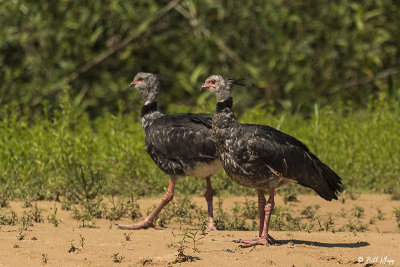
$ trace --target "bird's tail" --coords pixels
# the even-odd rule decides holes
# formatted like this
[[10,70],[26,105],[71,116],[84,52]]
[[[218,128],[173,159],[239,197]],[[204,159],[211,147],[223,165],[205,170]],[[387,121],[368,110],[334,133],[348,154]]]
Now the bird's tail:
[[320,196],[326,200],[330,201],[334,199],[336,200],[338,199],[338,195],[342,190],[342,179],[329,167],[313,155],[312,154],[311,158],[314,169],[314,173],[312,174],[309,173],[311,179],[307,179],[306,184],[300,183],[302,185],[311,188]]

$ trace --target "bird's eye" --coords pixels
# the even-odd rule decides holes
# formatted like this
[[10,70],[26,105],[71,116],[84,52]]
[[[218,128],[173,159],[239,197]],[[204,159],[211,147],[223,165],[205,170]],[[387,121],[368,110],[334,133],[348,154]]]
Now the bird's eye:
[[137,80],[136,78],[136,82],[142,82],[144,80],[142,78],[138,78]]
[[216,80],[211,80],[211,83],[214,84],[216,83]]

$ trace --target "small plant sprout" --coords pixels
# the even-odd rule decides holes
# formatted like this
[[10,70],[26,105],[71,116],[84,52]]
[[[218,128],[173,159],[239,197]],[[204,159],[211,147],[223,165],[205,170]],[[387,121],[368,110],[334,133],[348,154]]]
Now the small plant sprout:
[[375,224],[376,220],[376,217],[372,217],[371,219],[370,217],[369,224]]
[[9,195],[7,193],[3,192],[0,191],[0,208],[4,208],[9,207]]
[[85,243],[85,239],[80,233],[80,242],[81,248],[83,248]]
[[393,212],[395,216],[397,224],[397,226],[400,230],[400,208],[394,208],[394,211]]
[[199,210],[198,212],[199,216],[199,224],[201,231],[201,235],[205,236],[209,233],[207,233],[208,225],[208,219],[207,214],[200,209]]
[[256,202],[252,200],[248,200],[247,196],[245,196],[245,200],[244,207],[242,212],[242,216],[245,218],[252,219],[256,219],[258,216],[258,210]]
[[192,262],[200,259],[199,257],[195,257],[191,256],[185,254],[184,249],[185,251],[185,245],[184,245],[187,241],[185,240],[187,236],[185,233],[179,235],[183,237],[182,238],[179,242],[179,246],[177,250],[178,252],[178,253],[174,261],[172,262],[173,264],[185,262]]
[[378,220],[385,220],[384,215],[384,214],[380,208],[377,208],[377,212],[378,212],[377,216],[376,216]]
[[347,230],[351,232],[364,232],[366,229],[367,231],[368,225],[366,224],[364,224],[360,221],[359,220],[353,221],[350,219],[349,219],[348,223],[339,229],[339,231],[343,231]]
[[346,218],[347,214],[347,213],[344,208],[341,208],[340,212],[339,213],[340,216],[344,218]]
[[43,253],[42,256],[42,262],[43,264],[47,264],[48,262],[48,254],[47,253]]
[[73,240],[71,241],[70,242],[70,246],[68,252],[68,253],[72,253],[76,251],[77,249],[75,245],[74,244],[74,240]]
[[37,223],[41,223],[43,222],[43,218],[41,214],[41,210],[38,207],[36,202],[33,208],[30,212],[29,214],[30,214],[33,219],[33,221]]
[[306,218],[311,219],[315,216],[315,210],[313,210],[311,206],[309,206],[305,207],[301,212],[301,215],[304,215]]
[[24,240],[24,239],[26,235],[27,234],[23,234],[22,231],[20,231],[17,237],[17,240],[21,241]]
[[59,223],[59,222],[56,217],[57,212],[57,208],[55,203],[54,206],[54,213],[48,216],[48,221],[54,225],[56,227],[58,227]]
[[12,210],[9,212],[12,214],[10,214],[7,212],[0,209],[0,225],[16,225],[18,221],[18,218],[16,213]]
[[324,222],[325,231],[333,230],[335,229],[331,228],[334,224],[331,214],[330,216],[329,214]]
[[121,263],[122,261],[125,257],[121,255],[119,255],[118,251],[116,254],[115,252],[112,256],[113,262],[117,263]]
[[131,241],[131,235],[132,233],[127,234],[129,233],[124,233],[125,240],[127,241]]
[[357,206],[352,210],[352,215],[357,218],[362,218],[364,215],[364,208]]
[[27,198],[24,198],[22,203],[21,204],[22,208],[27,208],[32,207],[32,205],[31,201],[32,201],[30,197],[25,197]]
[[183,242],[187,242],[186,239],[186,238],[192,241],[192,247],[193,251],[198,252],[200,252],[199,251],[197,246],[199,245],[199,241],[204,238],[204,236],[200,237],[197,235],[199,231],[193,232],[189,230],[184,230],[182,234],[180,234],[182,237]]

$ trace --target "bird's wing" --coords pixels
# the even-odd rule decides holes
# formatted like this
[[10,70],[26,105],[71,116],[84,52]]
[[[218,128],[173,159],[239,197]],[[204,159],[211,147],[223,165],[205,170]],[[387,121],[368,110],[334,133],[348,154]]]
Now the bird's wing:
[[295,138],[268,126],[252,125],[252,134],[248,142],[249,151],[254,152],[254,157],[260,164],[264,163],[281,175],[286,178],[293,179],[302,185],[313,189],[322,197],[329,200],[333,199],[337,199],[337,194],[340,190],[341,180],[339,176],[323,163],[313,154],[309,150],[305,145]]
[[276,172],[287,178],[293,178],[301,176],[303,166],[300,163],[304,161],[303,159],[309,151],[302,143],[294,138],[268,126],[254,125],[249,125],[252,134],[248,137],[248,150],[253,154],[252,158],[262,164],[266,164]]
[[152,126],[146,134],[146,146],[163,157],[173,160],[183,160],[188,159],[207,160],[216,159],[217,157],[215,146],[212,135],[211,125],[212,119],[212,115],[206,114],[189,114],[183,114],[167,115],[155,120]]

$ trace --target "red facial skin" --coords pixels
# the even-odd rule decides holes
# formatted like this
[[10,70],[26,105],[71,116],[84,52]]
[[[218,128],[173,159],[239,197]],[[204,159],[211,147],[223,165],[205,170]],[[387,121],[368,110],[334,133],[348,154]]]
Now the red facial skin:
[[216,82],[215,80],[211,80],[202,85],[202,89],[209,90],[209,88],[213,86]]
[[136,80],[135,80],[129,84],[129,87],[135,86],[143,81],[142,79],[138,79]]

